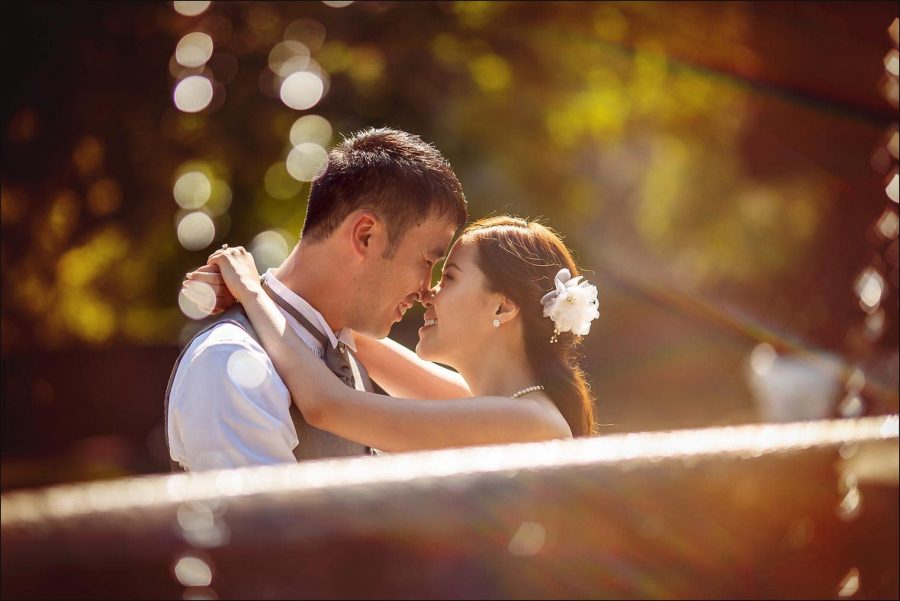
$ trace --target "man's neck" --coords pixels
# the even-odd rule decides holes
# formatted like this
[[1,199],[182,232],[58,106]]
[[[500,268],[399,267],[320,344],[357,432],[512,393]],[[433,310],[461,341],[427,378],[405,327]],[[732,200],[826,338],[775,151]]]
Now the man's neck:
[[346,326],[345,312],[342,299],[346,296],[335,287],[343,280],[335,275],[334,267],[324,244],[304,245],[301,241],[291,252],[281,265],[274,269],[274,275],[279,281],[321,313],[332,331],[337,332]]

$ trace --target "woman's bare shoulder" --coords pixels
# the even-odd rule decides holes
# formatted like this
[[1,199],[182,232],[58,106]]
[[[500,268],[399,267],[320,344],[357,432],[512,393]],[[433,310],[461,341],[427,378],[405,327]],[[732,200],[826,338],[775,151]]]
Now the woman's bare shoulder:
[[546,420],[548,427],[552,428],[559,438],[572,438],[573,436],[570,428],[568,424],[552,398],[543,391],[537,391],[523,396],[519,400],[528,400],[533,403],[537,412]]

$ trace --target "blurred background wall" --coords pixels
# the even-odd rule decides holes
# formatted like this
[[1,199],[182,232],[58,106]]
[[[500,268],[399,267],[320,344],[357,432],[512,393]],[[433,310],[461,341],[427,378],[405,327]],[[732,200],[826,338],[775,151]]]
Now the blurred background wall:
[[[180,344],[201,324],[178,302],[181,277],[223,242],[252,249],[261,269],[278,263],[298,239],[310,181],[325,151],[344,135],[368,126],[394,126],[420,135],[446,154],[464,184],[473,218],[503,212],[542,218],[562,233],[600,292],[601,316],[584,342],[584,364],[596,394],[602,433],[896,412],[898,403],[897,78],[897,5],[893,2],[634,2],[260,2],[36,2],[3,4],[2,189],[2,489],[167,470],[162,424],[162,395]],[[392,337],[412,346],[423,314],[417,309],[395,327]]]

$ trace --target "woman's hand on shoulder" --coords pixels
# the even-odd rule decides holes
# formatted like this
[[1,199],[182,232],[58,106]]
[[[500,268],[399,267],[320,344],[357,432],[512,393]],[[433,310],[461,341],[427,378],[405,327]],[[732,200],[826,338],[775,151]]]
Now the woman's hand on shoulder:
[[183,294],[203,312],[210,315],[216,315],[228,309],[241,299],[261,291],[260,278],[251,254],[242,247],[224,247],[210,255],[208,263],[187,273],[182,284]]
[[246,302],[263,291],[260,280],[260,275],[257,269],[252,255],[243,246],[233,247],[224,246],[210,255],[207,265],[218,267],[221,276],[228,290],[238,302]]
[[236,301],[220,272],[218,265],[204,265],[186,274],[185,279],[182,283],[182,290],[185,296],[192,302],[205,314],[216,315],[231,307]]

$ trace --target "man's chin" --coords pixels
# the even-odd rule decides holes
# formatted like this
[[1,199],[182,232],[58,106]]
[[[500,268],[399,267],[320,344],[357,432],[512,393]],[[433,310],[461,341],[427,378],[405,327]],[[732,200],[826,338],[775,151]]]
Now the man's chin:
[[373,337],[380,339],[388,337],[391,332],[394,325],[400,322],[393,322],[383,325],[377,328],[375,328],[378,334],[372,334]]

